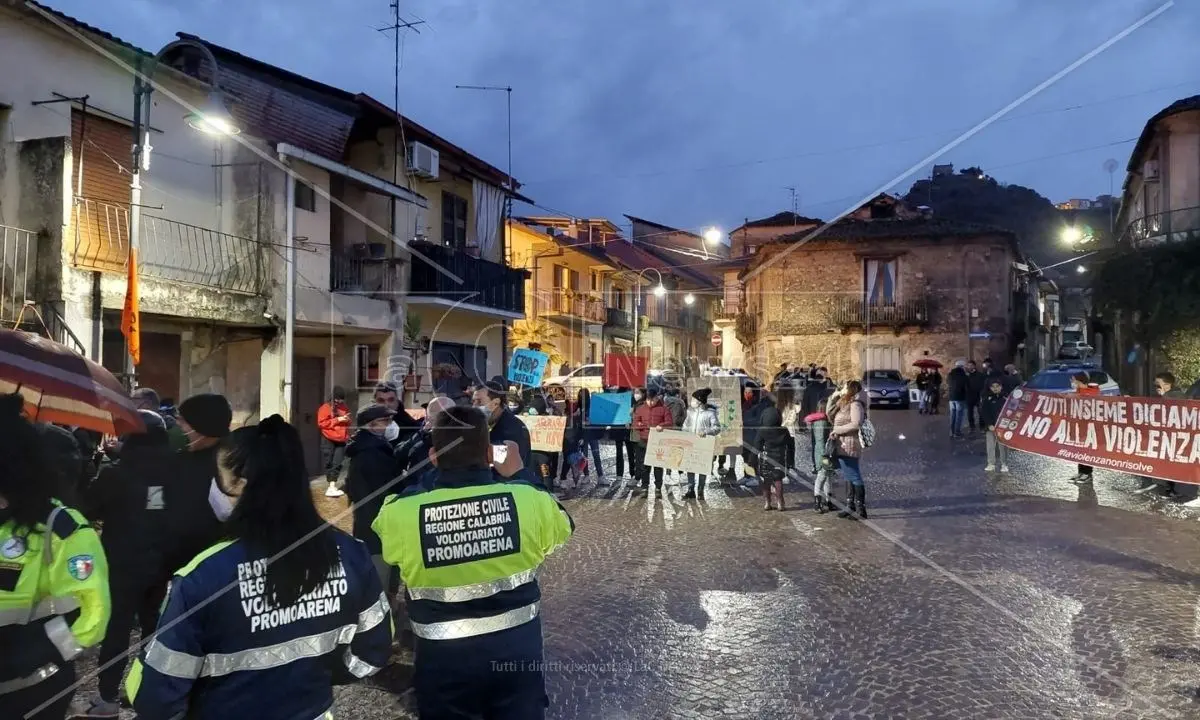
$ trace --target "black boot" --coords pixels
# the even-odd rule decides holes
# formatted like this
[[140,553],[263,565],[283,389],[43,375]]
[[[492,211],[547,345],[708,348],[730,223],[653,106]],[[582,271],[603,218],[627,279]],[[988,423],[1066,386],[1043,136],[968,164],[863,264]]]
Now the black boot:
[[823,497],[819,495],[814,495],[814,510],[819,514],[823,514],[825,511],[825,503]]
[[857,516],[857,492],[852,485],[848,495],[845,508],[838,513],[838,518],[849,518]]
[[861,519],[868,519],[868,515],[865,500],[865,485],[860,485],[855,487],[855,491],[858,499],[858,517]]

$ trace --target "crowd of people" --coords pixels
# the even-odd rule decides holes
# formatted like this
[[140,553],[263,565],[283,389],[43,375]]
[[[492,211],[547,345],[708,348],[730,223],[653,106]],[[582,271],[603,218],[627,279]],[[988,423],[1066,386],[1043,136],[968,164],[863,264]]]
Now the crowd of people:
[[[420,422],[403,410],[395,386],[381,385],[370,403],[350,419],[344,391],[335,388],[319,422],[323,434],[329,484],[354,500],[352,533],[341,532],[317,512],[299,431],[278,415],[233,430],[231,404],[220,394],[197,394],[175,407],[146,387],[132,393],[143,429],[115,438],[29,421],[20,395],[0,396],[0,644],[0,718],[117,718],[124,703],[145,719],[257,717],[302,720],[332,717],[333,687],[373,675],[389,663],[397,636],[392,614],[404,601],[416,654],[415,694],[421,718],[538,718],[546,707],[536,571],[546,556],[569,539],[574,523],[529,467],[529,442],[501,437],[525,429],[503,402],[507,393],[479,387],[469,404],[436,397]],[[75,699],[75,661],[85,649],[99,646],[97,693]],[[444,522],[431,523],[427,509],[444,508]],[[334,470],[343,457],[349,471],[345,482]],[[407,591],[398,595],[399,574]],[[496,663],[513,671],[497,674]]]

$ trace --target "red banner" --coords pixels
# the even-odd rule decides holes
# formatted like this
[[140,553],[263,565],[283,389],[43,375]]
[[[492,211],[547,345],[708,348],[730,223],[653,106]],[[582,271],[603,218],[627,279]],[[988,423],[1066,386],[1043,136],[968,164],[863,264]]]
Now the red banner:
[[1200,402],[1188,400],[1041,393],[1024,389],[1015,389],[1009,399],[996,428],[998,440],[1013,449],[1080,464],[1169,481],[1200,484]]
[[604,355],[604,362],[602,382],[605,388],[613,387],[630,388],[643,387],[646,381],[648,361],[644,356],[632,356],[609,353]]

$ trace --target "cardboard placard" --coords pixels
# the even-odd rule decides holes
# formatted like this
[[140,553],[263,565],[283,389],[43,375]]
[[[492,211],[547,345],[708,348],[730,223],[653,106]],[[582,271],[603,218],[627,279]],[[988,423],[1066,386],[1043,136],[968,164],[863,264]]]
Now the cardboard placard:
[[535,452],[561,452],[566,424],[568,418],[564,416],[538,415],[522,415],[517,416],[526,426],[529,430],[531,443],[531,450]]
[[602,380],[604,387],[609,388],[613,387],[630,388],[643,387],[646,382],[648,367],[648,359],[641,356],[607,353],[604,358],[604,364]]
[[629,426],[632,421],[632,392],[622,392],[616,393],[606,392],[591,395],[588,417],[588,424],[595,426]]
[[716,437],[717,452],[737,454],[742,451],[742,388],[739,378],[732,376],[690,377],[687,382],[687,391],[690,396],[695,390],[706,387],[712,391],[709,397],[709,404],[717,408],[721,431]]
[[695,473],[702,475],[711,475],[716,448],[716,436],[701,437],[692,433],[675,430],[650,430],[644,462],[648,466]]
[[516,384],[531,387],[540,386],[549,359],[546,353],[526,348],[514,349],[507,371],[507,379]]

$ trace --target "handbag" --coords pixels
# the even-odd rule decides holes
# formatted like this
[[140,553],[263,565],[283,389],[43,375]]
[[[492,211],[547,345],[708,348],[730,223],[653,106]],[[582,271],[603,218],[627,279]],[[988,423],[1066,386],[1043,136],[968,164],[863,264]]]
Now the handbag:
[[872,422],[869,418],[864,418],[860,424],[859,433],[859,441],[862,448],[869,448],[875,440],[876,436],[876,429]]

